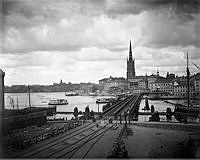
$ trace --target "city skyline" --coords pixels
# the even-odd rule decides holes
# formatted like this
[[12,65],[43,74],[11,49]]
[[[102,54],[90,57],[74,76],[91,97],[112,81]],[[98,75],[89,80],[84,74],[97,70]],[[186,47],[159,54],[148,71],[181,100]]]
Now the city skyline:
[[18,1],[4,0],[2,3],[2,40],[2,52],[0,55],[0,67],[6,72],[5,81],[5,85],[22,84],[50,84],[61,81],[75,83],[86,82],[93,82],[97,83],[100,79],[111,76],[116,77],[126,77],[126,62],[129,52],[129,43],[131,38],[132,44],[132,52],[135,59],[136,75],[142,75],[156,73],[157,66],[161,75],[165,76],[167,72],[173,73],[181,75],[186,75],[186,52],[189,51],[190,67],[191,73],[199,72],[192,63],[200,64],[200,54],[198,53],[200,46],[198,37],[199,33],[199,2],[195,0],[189,2],[181,0],[172,1],[168,0],[164,1],[156,0],[136,0],[132,1],[126,0],[120,0],[114,1],[108,0],[100,1],[96,0],[74,1],[63,1],[45,0],[36,2],[19,0]]

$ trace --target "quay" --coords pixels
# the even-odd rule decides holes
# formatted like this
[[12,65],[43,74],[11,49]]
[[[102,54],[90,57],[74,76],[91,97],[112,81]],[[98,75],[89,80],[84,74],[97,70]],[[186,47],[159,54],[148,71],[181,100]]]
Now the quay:
[[[75,113],[74,112],[60,111],[56,111],[55,114],[66,114],[67,115]],[[94,112],[94,115],[100,115],[102,113],[100,112]],[[84,115],[84,112],[83,113]]]
[[[150,115],[153,113],[149,112],[138,112],[138,115]],[[73,112],[69,112],[59,111],[60,112],[56,112],[56,114],[73,114]],[[160,116],[161,115],[166,115],[166,112],[158,112]],[[99,115],[102,113],[100,112],[94,112],[95,115]]]

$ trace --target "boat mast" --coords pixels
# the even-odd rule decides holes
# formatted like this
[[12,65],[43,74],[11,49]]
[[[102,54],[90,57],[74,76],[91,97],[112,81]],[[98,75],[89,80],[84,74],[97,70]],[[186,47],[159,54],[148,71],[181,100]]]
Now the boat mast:
[[28,92],[29,102],[29,106],[31,109],[31,104],[30,91],[30,86],[28,84]]
[[188,64],[189,66],[188,53],[187,51],[187,106],[189,109],[190,99],[190,93],[189,95],[190,89],[190,83],[189,85],[190,74]]
[[14,99],[13,97],[12,99],[12,104],[13,110],[15,108]]
[[19,109],[18,100],[18,95],[17,98],[17,111]]

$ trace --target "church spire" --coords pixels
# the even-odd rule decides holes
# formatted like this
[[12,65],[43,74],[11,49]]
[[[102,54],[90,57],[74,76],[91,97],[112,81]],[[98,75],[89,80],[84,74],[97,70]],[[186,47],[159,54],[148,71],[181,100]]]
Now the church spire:
[[132,58],[132,52],[131,39],[130,41],[129,54],[129,59],[131,62]]

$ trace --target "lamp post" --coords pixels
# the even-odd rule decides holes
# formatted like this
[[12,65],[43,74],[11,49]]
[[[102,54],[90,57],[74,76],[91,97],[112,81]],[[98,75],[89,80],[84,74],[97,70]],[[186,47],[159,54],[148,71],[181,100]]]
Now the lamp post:
[[128,108],[127,115],[128,113],[128,118],[129,124],[130,126],[130,122],[131,116],[130,118],[131,114],[130,116],[130,110]]
[[125,126],[127,126],[127,121],[126,116],[127,118],[127,112],[125,110],[124,114],[125,122]]

